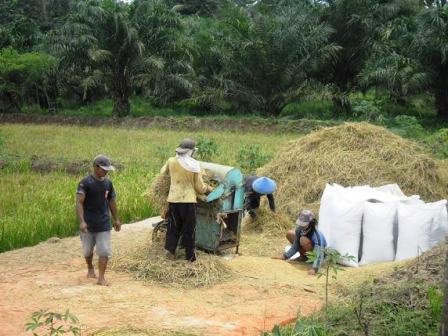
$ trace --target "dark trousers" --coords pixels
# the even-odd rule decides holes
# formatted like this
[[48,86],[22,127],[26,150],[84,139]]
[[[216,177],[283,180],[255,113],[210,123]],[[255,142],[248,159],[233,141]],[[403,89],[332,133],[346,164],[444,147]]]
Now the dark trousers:
[[186,255],[186,259],[190,261],[196,261],[195,248],[195,237],[196,215],[196,203],[169,203],[169,209],[168,222],[165,246],[165,249],[174,254],[176,250],[180,237],[182,237],[182,244],[185,248]]
[[245,201],[245,209],[253,219],[256,219],[257,216],[255,210],[259,208],[260,204],[260,196],[256,194],[249,194],[251,195],[247,195]]

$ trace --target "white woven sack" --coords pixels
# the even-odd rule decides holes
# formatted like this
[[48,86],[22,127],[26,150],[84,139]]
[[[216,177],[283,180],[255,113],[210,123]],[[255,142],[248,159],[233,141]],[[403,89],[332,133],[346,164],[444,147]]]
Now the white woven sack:
[[332,185],[326,184],[323,194],[321,198],[319,212],[319,229],[326,238],[327,244],[331,244],[331,230],[332,222],[334,217],[333,212],[333,198],[335,195],[335,189]]
[[393,233],[394,223],[396,219],[397,207],[397,202],[377,203],[365,202],[362,225],[362,256],[359,265],[364,265],[374,263],[393,261],[395,256],[394,239]]
[[429,206],[425,204],[406,204],[400,203],[398,207],[398,232],[397,249],[395,259],[397,261],[412,258],[427,250],[431,247],[430,238],[434,217],[437,212],[435,211],[433,206]]
[[430,236],[429,237],[430,241],[429,243],[431,248],[440,242],[445,240],[447,236],[448,232],[448,214],[446,204],[447,206],[447,200],[441,200],[441,201],[430,203],[425,204],[434,209],[434,219],[431,228]]
[[354,257],[354,261],[342,260],[341,264],[347,266],[354,267],[358,267],[358,255],[360,242],[361,228],[361,224],[363,212],[363,201],[359,202],[354,202],[353,200],[341,198],[334,198],[332,227],[331,228],[331,245],[329,242],[329,246],[339,251],[341,255],[347,254]]

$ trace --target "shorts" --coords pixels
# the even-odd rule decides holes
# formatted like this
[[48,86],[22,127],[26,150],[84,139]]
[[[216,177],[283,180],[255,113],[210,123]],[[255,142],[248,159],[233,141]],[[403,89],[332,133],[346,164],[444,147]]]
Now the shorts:
[[91,232],[87,231],[86,233],[80,231],[80,236],[82,244],[83,253],[85,257],[93,256],[93,250],[96,245],[96,254],[100,257],[109,257],[112,255],[111,240],[111,231],[110,231],[96,232]]

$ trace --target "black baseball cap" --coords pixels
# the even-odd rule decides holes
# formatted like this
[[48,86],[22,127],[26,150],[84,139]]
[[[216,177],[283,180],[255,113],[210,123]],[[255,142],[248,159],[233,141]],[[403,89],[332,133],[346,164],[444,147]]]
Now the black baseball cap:
[[107,156],[103,155],[99,155],[95,157],[93,162],[93,166],[98,166],[104,170],[109,171],[114,171],[115,169],[111,164],[111,162],[109,158]]

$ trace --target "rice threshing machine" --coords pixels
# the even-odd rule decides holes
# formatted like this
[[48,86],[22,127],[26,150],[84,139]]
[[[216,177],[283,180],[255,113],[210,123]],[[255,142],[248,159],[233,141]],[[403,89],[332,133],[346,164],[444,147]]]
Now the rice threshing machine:
[[204,180],[208,183],[213,182],[218,184],[214,189],[202,202],[198,202],[197,211],[196,240],[196,246],[204,250],[212,252],[217,252],[229,248],[236,247],[236,254],[238,252],[241,230],[241,224],[244,208],[244,178],[240,170],[237,168],[206,162],[200,162],[201,170],[205,173]]
[[[225,249],[236,247],[236,254],[238,252],[241,230],[241,225],[244,209],[244,178],[240,170],[236,168],[207,162],[199,162],[203,178],[206,183],[213,186],[213,190],[209,195],[200,198],[197,204],[195,242],[196,247],[211,252],[218,252]],[[166,233],[167,223],[167,218],[154,225],[152,236],[153,241],[157,241],[163,237]]]

